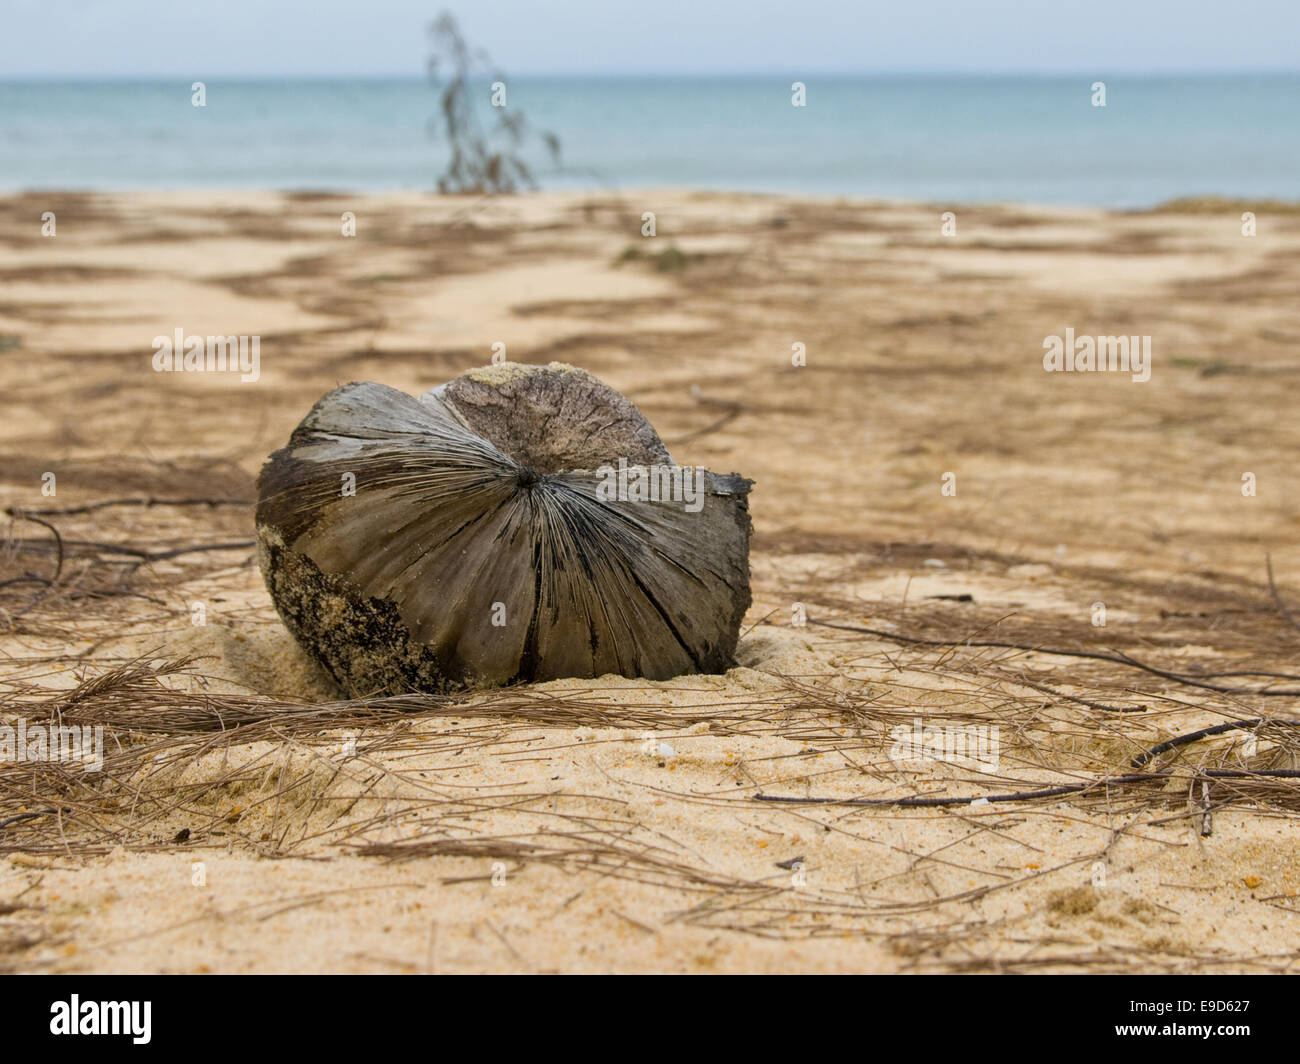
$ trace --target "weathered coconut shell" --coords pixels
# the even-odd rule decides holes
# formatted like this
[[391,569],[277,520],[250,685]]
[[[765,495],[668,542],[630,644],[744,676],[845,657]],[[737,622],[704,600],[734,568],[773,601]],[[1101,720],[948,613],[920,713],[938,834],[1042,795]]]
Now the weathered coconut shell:
[[[748,479],[698,470],[702,505],[693,513],[683,500],[631,501],[597,497],[605,466],[673,466],[672,458],[649,423],[627,399],[584,371],[554,363],[549,368],[505,363],[467,374],[417,398],[378,383],[349,383],[323,397],[261,471],[256,519],[262,571],[281,618],[298,641],[350,695],[447,690],[471,686],[608,674],[663,679],[690,672],[719,672],[732,664],[740,622],[751,601],[748,583]],[[355,477],[355,495],[344,494],[345,473]]]

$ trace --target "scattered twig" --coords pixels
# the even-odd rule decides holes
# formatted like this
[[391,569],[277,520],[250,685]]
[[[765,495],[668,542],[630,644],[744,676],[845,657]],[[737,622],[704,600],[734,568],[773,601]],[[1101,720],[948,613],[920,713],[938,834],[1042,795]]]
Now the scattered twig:
[[[807,623],[829,628],[865,634],[904,644],[951,648],[994,648],[1011,649],[1048,655],[1106,661],[1141,670],[1186,685],[1228,694],[1288,697],[1300,697],[1300,689],[1244,688],[1213,684],[1188,675],[1175,673],[1145,664],[1120,651],[1110,652],[1087,651],[1048,647],[1038,644],[984,640],[943,640],[914,637],[872,628],[809,618]],[[1201,675],[1216,676],[1221,674],[1209,672]]]
[[1270,592],[1279,612],[1293,628],[1300,629],[1300,624],[1284,603],[1276,586],[1270,554],[1266,554],[1266,565],[1268,581]]
[[34,509],[10,507],[3,512],[12,517],[37,515],[42,516],[66,516],[87,514],[114,507],[138,506],[146,508],[204,506],[211,508],[222,506],[252,506],[253,500],[213,498],[183,498],[173,499],[154,497],[130,497],[111,499],[75,507]]

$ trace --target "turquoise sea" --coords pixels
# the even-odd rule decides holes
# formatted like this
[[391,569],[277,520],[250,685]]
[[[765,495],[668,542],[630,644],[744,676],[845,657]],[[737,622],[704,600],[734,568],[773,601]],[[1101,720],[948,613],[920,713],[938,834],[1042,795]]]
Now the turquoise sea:
[[[560,137],[564,166],[551,167],[538,145],[529,154],[542,188],[677,186],[838,195],[900,197],[945,203],[1019,201],[1141,207],[1184,195],[1300,199],[1300,75],[1203,75],[1179,77],[807,77],[805,107],[791,106],[792,75],[728,77],[522,78],[507,82],[507,108]],[[189,81],[0,81],[0,190],[226,186],[359,190],[434,187],[448,152],[428,128],[437,111],[436,91],[424,80],[206,81],[206,107],[193,107]],[[1091,83],[1106,82],[1106,107],[1093,107]]]

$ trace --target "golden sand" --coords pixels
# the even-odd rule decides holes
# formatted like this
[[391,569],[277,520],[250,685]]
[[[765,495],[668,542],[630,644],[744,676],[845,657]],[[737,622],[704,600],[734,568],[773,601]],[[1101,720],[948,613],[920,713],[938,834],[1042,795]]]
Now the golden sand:
[[[997,648],[917,647],[791,620],[795,602],[812,618],[931,638],[1122,651],[1171,671],[1292,670],[1300,637],[1268,591],[1269,555],[1282,599],[1300,608],[1295,480],[1300,216],[1260,212],[1258,238],[1240,236],[1240,204],[1188,214],[998,207],[959,210],[959,237],[940,236],[940,207],[645,190],[614,195],[543,194],[479,201],[404,194],[337,197],[246,192],[0,198],[0,504],[31,510],[75,508],[110,499],[213,500],[221,505],[126,505],[45,517],[64,541],[58,581],[0,587],[0,691],[6,719],[129,660],[198,656],[189,673],[157,681],[195,700],[254,696],[312,704],[339,697],[279,625],[254,562],[250,500],[258,467],[323,392],[347,380],[377,380],[416,395],[489,360],[499,341],[512,361],[579,365],[630,396],[681,461],[754,478],[753,603],[733,671],[658,683],[608,677],[470,697],[463,708],[371,725],[187,739],[68,809],[0,829],[0,970],[85,972],[890,971],[1264,971],[1296,967],[1300,852],[1294,779],[1249,794],[1241,783],[1215,783],[1212,834],[1201,836],[1199,770],[1294,762],[1286,742],[1226,733],[1167,754],[1168,785],[975,806],[980,797],[1124,773],[1145,747],[1232,716],[1291,715],[1291,699],[1228,695],[1109,663]],[[1152,378],[1042,372],[1043,338],[1064,330],[1153,336]],[[151,337],[185,332],[261,335],[261,379],[151,372]],[[966,763],[890,759],[891,734],[915,721],[1001,729],[1001,763],[989,774]],[[59,560],[47,526],[14,520],[0,580],[51,576]],[[964,804],[937,808],[769,803],[757,795],[832,799],[953,795]],[[46,794],[0,793],[0,819],[49,806]],[[58,238],[40,238],[41,211],[58,212]],[[638,218],[652,208],[661,234],[644,242]],[[356,211],[358,237],[339,236],[341,211]],[[680,268],[659,270],[654,255],[672,244]],[[1070,700],[1145,708],[1120,715]],[[104,544],[155,552],[152,560],[111,552]],[[57,474],[57,496],[41,495],[43,473]],[[160,558],[178,547],[234,545]]]

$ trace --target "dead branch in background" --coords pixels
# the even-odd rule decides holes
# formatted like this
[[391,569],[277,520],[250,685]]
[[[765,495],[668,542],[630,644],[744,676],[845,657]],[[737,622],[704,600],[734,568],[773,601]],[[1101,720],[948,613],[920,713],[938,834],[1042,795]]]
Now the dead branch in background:
[[539,138],[553,163],[559,164],[560,142],[553,132],[533,131],[522,113],[493,105],[495,119],[486,130],[480,117],[484,103],[473,95],[484,80],[504,85],[504,75],[493,67],[485,50],[469,48],[453,15],[444,11],[429,28],[433,51],[427,62],[429,80],[440,93],[440,119],[431,120],[431,130],[444,134],[452,156],[437,183],[440,194],[503,194],[536,187],[532,172],[521,153],[529,139]]

